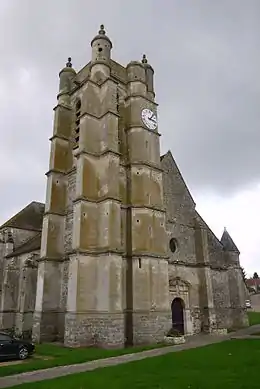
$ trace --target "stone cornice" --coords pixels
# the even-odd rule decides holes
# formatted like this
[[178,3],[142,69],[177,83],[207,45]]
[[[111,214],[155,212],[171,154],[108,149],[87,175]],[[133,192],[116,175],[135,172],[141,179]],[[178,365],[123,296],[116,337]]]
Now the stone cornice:
[[69,142],[71,141],[69,137],[66,137],[62,135],[57,134],[53,134],[49,139],[49,141],[52,141],[56,139],[59,139]]
[[166,260],[170,257],[167,255],[158,254],[147,252],[137,252],[133,251],[131,255],[128,255],[124,253],[122,256],[125,260],[136,260],[140,258],[151,258],[161,260],[159,259]]
[[96,203],[96,204],[100,203],[109,202],[115,202],[121,204],[121,202],[120,198],[115,197],[111,196],[103,196],[102,198],[98,199],[94,199],[88,198],[84,196],[79,196],[73,200],[73,203],[74,205],[81,202]]
[[63,171],[61,171],[57,169],[51,169],[44,174],[48,177],[52,174],[55,175],[65,176],[67,173]]
[[163,172],[162,168],[158,165],[150,163],[146,161],[140,160],[136,161],[129,161],[124,164],[122,163],[119,164],[127,168],[131,167],[132,166],[140,166],[140,167],[144,166],[150,168],[159,172],[163,173]]
[[64,105],[59,103],[52,109],[55,111],[59,108],[63,108],[70,111],[72,110],[72,107],[68,105]]
[[151,103],[155,106],[158,106],[158,103],[157,103],[148,97],[144,95],[136,93],[130,93],[132,94],[128,94],[125,98],[125,101],[127,101],[134,98],[141,98]]
[[67,213],[66,211],[62,212],[60,212],[49,210],[50,211],[46,211],[43,216],[44,217],[53,215],[63,217],[65,217]]
[[110,249],[100,248],[90,250],[79,248],[78,248],[67,252],[66,251],[66,256],[75,255],[97,256],[98,256],[117,255],[121,257],[123,253],[123,250],[121,249]]
[[135,209],[145,209],[160,212],[164,214],[166,213],[166,208],[164,206],[160,207],[153,206],[144,204],[123,204],[122,203],[121,208],[126,209],[130,209],[128,208]]
[[37,262],[62,262],[66,261],[65,256],[64,254],[59,255],[61,256],[53,257],[46,256],[44,257],[40,257],[38,260],[37,258]]
[[[76,91],[80,89],[88,82],[101,89],[107,81],[111,81],[115,84],[118,84],[118,82],[114,75],[113,74],[108,77],[107,77],[100,83],[95,82],[95,81],[90,78],[90,71],[88,75],[83,81],[77,83],[77,85],[69,92],[70,96],[72,96]],[[122,83],[123,83],[125,84],[126,83],[122,81]],[[118,80],[121,81],[121,79]]]
[[219,266],[213,265],[207,262],[207,263],[200,262],[196,263],[189,263],[182,261],[173,260],[169,260],[169,264],[172,265],[185,267],[194,268],[209,268],[212,270],[223,271],[227,271],[229,267],[227,266]]
[[148,132],[160,137],[161,135],[162,134],[158,132],[150,129],[146,127],[141,123],[137,125],[131,125],[131,124],[126,126],[125,131],[127,132],[131,131],[131,130],[136,128],[140,129],[145,130]]
[[97,153],[88,151],[87,150],[83,150],[79,148],[75,150],[74,151],[73,153],[75,157],[79,157],[81,155],[92,156],[97,158],[108,155],[109,154],[113,154],[114,156],[121,157],[121,153],[118,152],[118,151],[107,148],[106,149],[102,151]]
[[118,118],[120,118],[120,114],[112,110],[108,109],[107,111],[99,115],[96,115],[89,112],[83,112],[79,117],[80,120],[88,116],[97,120],[98,121],[102,119],[107,115],[109,115],[109,114]]

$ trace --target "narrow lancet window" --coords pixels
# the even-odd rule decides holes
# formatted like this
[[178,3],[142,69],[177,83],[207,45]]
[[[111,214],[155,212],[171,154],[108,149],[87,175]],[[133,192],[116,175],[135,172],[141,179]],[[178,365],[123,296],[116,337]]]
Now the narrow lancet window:
[[75,112],[76,116],[75,125],[75,147],[78,147],[79,143],[80,125],[81,106],[81,101],[79,98],[76,103]]

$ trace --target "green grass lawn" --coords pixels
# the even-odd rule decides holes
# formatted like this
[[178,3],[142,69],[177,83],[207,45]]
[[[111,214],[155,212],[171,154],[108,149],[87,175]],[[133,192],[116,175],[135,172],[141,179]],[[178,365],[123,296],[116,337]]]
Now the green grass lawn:
[[46,389],[103,389],[104,387],[116,389],[144,388],[151,389],[156,388],[167,389],[259,389],[259,373],[260,347],[260,340],[255,340],[234,340],[204,347],[165,355],[111,367],[96,370],[84,373],[76,374],[52,380],[20,385],[12,388],[23,389]]
[[[43,344],[41,345],[36,345],[36,349],[35,356],[19,364],[0,366],[0,377],[21,373],[29,371],[43,369],[58,366],[76,364],[99,359],[112,357],[125,354],[134,353],[164,346],[159,344],[156,345],[132,347],[123,349],[112,350],[108,350],[93,348],[78,348],[76,349],[61,347],[54,344]],[[50,359],[44,359],[45,357]]]
[[260,324],[260,312],[248,312],[248,314],[249,322],[250,326],[258,324]]
[[[81,363],[97,359],[106,358],[131,353],[133,353],[157,347],[162,347],[162,345],[158,345],[143,347],[136,347],[118,350],[105,350],[93,348],[87,348],[73,349],[62,347],[52,344],[36,345],[36,354],[37,358],[31,358],[19,364],[0,366],[0,377],[21,373],[29,371],[43,369],[58,366]],[[250,325],[260,324],[260,312],[248,312]]]

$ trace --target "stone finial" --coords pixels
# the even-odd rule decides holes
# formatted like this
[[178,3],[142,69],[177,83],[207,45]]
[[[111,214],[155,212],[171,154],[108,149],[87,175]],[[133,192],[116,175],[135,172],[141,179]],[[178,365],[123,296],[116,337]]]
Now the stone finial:
[[102,23],[100,26],[100,29],[98,33],[100,35],[106,35],[105,28],[104,30],[104,26]]
[[147,64],[148,62],[145,54],[143,54],[142,61],[143,64]]
[[106,34],[106,33],[103,23],[102,25],[101,23],[100,28],[98,32],[98,35],[97,35],[93,38],[91,42],[91,46],[93,46],[94,41],[102,39],[102,40],[106,40],[110,45],[109,49],[110,51],[112,47],[112,43],[109,38]]
[[70,56],[68,59],[68,63],[67,61],[66,66],[67,67],[71,68],[72,67],[71,58]]

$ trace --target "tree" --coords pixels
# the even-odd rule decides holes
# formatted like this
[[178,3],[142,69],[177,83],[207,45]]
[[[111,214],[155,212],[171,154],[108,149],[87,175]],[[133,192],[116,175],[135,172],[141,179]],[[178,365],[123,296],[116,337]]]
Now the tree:
[[246,273],[243,267],[241,267],[242,275],[244,283],[246,283]]
[[258,279],[259,277],[257,272],[254,272],[253,277],[253,279]]

